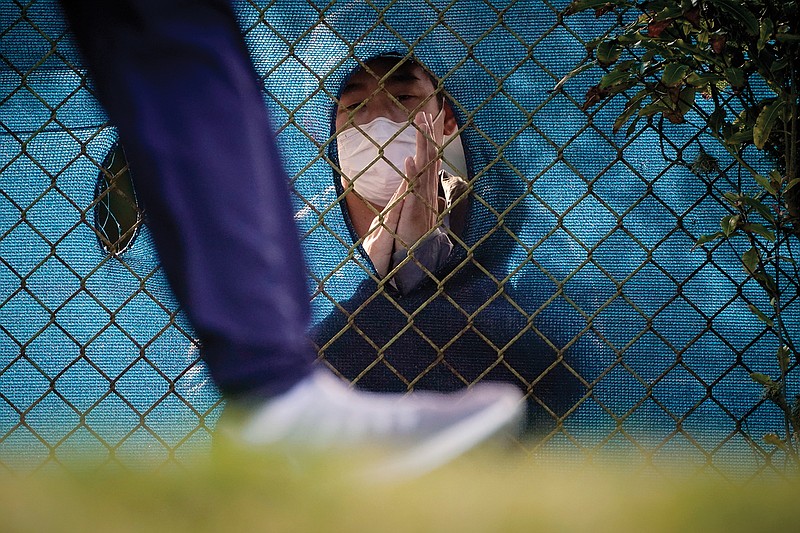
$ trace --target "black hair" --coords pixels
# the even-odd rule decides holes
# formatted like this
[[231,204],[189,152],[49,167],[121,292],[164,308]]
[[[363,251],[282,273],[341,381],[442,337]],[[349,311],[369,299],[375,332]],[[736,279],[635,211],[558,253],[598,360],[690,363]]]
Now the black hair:
[[430,80],[434,88],[434,95],[441,94],[441,99],[436,98],[439,109],[443,109],[445,97],[441,89],[441,80],[421,61],[413,55],[409,54],[404,54],[398,51],[391,51],[372,56],[365,60],[359,61],[357,66],[346,76],[342,82],[338,95],[341,95],[349,80],[353,75],[363,70],[372,62],[383,60],[393,61],[391,68],[401,64],[406,64],[415,65],[423,70]]

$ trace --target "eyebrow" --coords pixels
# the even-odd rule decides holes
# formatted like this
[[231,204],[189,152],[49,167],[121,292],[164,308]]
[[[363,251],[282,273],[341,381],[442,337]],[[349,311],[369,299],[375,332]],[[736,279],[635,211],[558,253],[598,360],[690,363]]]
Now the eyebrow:
[[[384,80],[384,86],[397,83],[415,82],[424,81],[424,79],[413,72],[413,71],[406,70],[404,71],[397,71],[393,73]],[[342,95],[359,90],[364,88],[365,84],[361,82],[348,82],[342,91]]]

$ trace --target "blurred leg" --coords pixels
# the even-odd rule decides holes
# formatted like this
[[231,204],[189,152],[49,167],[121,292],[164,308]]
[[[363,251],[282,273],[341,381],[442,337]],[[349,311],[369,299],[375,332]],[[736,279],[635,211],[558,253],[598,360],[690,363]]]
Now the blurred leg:
[[306,336],[308,301],[300,247],[292,215],[287,185],[254,71],[229,4],[223,0],[61,0],[86,59],[98,95],[120,133],[166,275],[201,339],[204,358],[216,382],[226,394],[255,393],[269,397],[286,391],[309,373],[314,354]]

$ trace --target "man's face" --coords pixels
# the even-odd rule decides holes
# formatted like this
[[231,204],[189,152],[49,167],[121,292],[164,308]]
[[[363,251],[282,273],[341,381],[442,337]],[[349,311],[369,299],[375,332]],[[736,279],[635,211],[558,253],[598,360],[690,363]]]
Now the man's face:
[[[396,122],[404,122],[412,120],[417,113],[422,111],[437,117],[440,110],[439,99],[435,94],[435,87],[433,81],[425,70],[418,65],[410,62],[403,63],[387,76],[388,72],[397,64],[397,60],[390,58],[378,58],[367,63],[367,69],[362,68],[352,75],[343,89],[336,115],[336,128],[337,132],[352,126],[366,124],[379,117],[384,117]],[[382,85],[380,81],[385,77]]]

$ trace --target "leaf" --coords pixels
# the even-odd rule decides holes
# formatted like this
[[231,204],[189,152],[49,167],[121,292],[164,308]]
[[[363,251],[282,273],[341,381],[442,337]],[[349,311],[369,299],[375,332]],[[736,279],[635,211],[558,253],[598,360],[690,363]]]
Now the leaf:
[[658,54],[657,50],[653,49],[649,49],[642,55],[641,60],[643,63],[647,63],[653,60]]
[[739,221],[739,215],[729,215],[722,218],[720,223],[723,233],[725,237],[729,237],[734,234],[737,228]]
[[756,182],[765,190],[772,196],[776,196],[777,192],[772,185],[771,180],[759,174],[755,173],[753,175]]
[[678,63],[670,63],[664,67],[661,79],[661,82],[668,87],[673,87],[679,85],[683,80],[689,70],[689,66]]
[[628,127],[625,133],[625,137],[630,137],[633,133],[638,123],[641,119],[641,115],[637,115]]
[[736,206],[738,205],[740,201],[741,195],[738,194],[733,192],[725,192],[723,195],[728,202],[735,207]]
[[746,130],[733,133],[727,136],[725,139],[726,144],[737,146],[743,143],[751,142],[753,137],[753,129],[746,129]]
[[695,35],[696,42],[698,46],[705,50],[707,50],[709,46],[711,34],[709,32],[707,28],[696,27],[695,29],[700,29],[702,30]]
[[699,74],[694,73],[688,76],[686,81],[691,85],[698,88],[707,86],[710,84],[716,84],[725,79],[717,74],[711,74],[709,73]]
[[738,88],[743,87],[746,83],[747,76],[744,70],[740,68],[725,68],[723,73],[730,86],[734,88]]
[[622,113],[618,117],[615,121],[613,127],[613,132],[618,133],[622,126],[627,123],[631,116],[639,110],[641,103],[642,98],[637,99],[635,98],[629,101]]
[[599,18],[606,13],[614,11],[615,7],[614,5],[608,4],[608,5],[600,7],[596,9],[595,10],[595,18]]
[[726,115],[726,111],[723,107],[719,107],[710,114],[709,120],[709,125],[715,132],[719,132],[724,121]]
[[771,70],[775,73],[777,73],[787,68],[791,58],[787,55],[785,55],[779,58],[778,58],[773,62],[771,66]]
[[611,39],[613,40],[603,41],[598,45],[595,51],[595,56],[599,64],[603,66],[608,66],[616,62],[620,57],[623,49],[616,39]]
[[630,31],[621,34],[617,36],[617,40],[622,44],[638,45],[647,38],[641,34],[637,31]]
[[598,86],[593,86],[588,89],[585,99],[581,109],[585,111],[590,107],[594,105],[609,96],[609,92],[605,89],[603,89]]
[[800,34],[779,33],[775,35],[775,39],[780,42],[800,42]]
[[600,81],[599,88],[608,88],[611,86],[619,84],[630,80],[630,73],[624,69],[616,68],[603,76]]
[[772,276],[762,271],[752,274],[753,277],[766,292],[769,296],[773,297],[778,294],[777,287],[775,281]]
[[721,232],[717,232],[713,234],[703,235],[698,239],[693,248],[693,249],[703,245],[709,242],[711,242],[721,238],[725,235]]
[[772,319],[771,319],[760,310],[756,306],[752,304],[748,304],[749,310],[762,322],[771,327],[775,324]]
[[667,102],[662,97],[657,100],[649,104],[643,108],[639,110],[639,116],[651,116],[657,113],[671,110],[671,108]]
[[767,44],[772,37],[774,30],[774,25],[771,18],[765,17],[760,22],[759,33],[759,37],[757,43],[757,51],[763,51]]
[[653,20],[667,20],[674,19],[683,15],[683,10],[679,2],[669,1],[660,3],[656,2],[649,3],[654,10],[661,6],[665,6],[653,17]]
[[790,350],[788,346],[784,345],[778,348],[777,355],[777,359],[779,363],[779,366],[782,372],[782,375],[784,375],[788,372],[790,361]]
[[763,203],[759,200],[755,198],[750,197],[746,195],[741,195],[741,201],[745,203],[751,207],[757,210],[762,217],[773,225],[775,224],[775,220],[770,208]]
[[711,45],[712,51],[716,54],[721,54],[724,52],[727,42],[727,35],[724,33],[716,33],[709,36],[709,41]]
[[673,22],[670,18],[665,20],[655,20],[650,22],[647,27],[647,36],[653,38],[659,38],[661,35]]
[[620,1],[606,0],[575,0],[567,6],[564,12],[564,15],[568,16],[590,9],[607,8],[605,7],[619,5]]
[[691,108],[695,101],[696,94],[697,90],[693,87],[685,87],[680,93],[678,99],[677,105],[678,111],[682,114],[687,113]]
[[753,36],[759,36],[759,24],[758,20],[754,14],[742,4],[741,0],[712,0],[712,3],[716,4],[720,9],[727,12],[731,15],[736,18],[738,22],[742,25],[746,32]]
[[700,28],[701,16],[701,12],[700,7],[696,5],[683,13],[683,17],[695,28]]
[[690,170],[697,175],[707,175],[717,171],[719,169],[718,160],[714,157],[706,152],[701,144],[699,147],[698,153],[691,165]]
[[607,74],[600,79],[600,87],[605,88],[622,83],[626,82],[631,79],[630,67],[631,65],[629,61],[626,61],[617,65],[611,72],[605,73]]
[[763,439],[766,444],[773,445],[783,450],[786,450],[786,446],[782,439],[778,435],[774,433],[770,433],[765,435],[764,435]]
[[758,271],[761,258],[758,252],[755,248],[751,248],[741,256],[741,260],[745,270],[749,274],[754,274]]
[[629,79],[629,80],[619,83],[612,85],[607,89],[609,96],[613,96],[617,94],[623,93],[627,91],[631,88],[635,86],[637,82],[633,79]]
[[579,66],[574,69],[563,77],[553,88],[550,92],[554,93],[560,91],[563,86],[572,78],[588,69],[593,67],[597,65],[596,61],[592,61]]
[[786,192],[793,188],[799,184],[800,184],[800,178],[793,178],[789,183],[784,191],[785,192]]
[[753,233],[758,235],[766,239],[771,242],[775,242],[776,238],[774,233],[763,225],[755,223],[747,223],[742,226],[742,229],[746,232]]
[[749,374],[749,375],[752,380],[766,387],[771,387],[775,385],[775,382],[768,376],[762,373],[753,372]]
[[786,104],[784,100],[777,99],[773,102],[762,109],[757,118],[753,130],[753,139],[754,143],[759,150],[763,149],[777,120],[782,118]]

